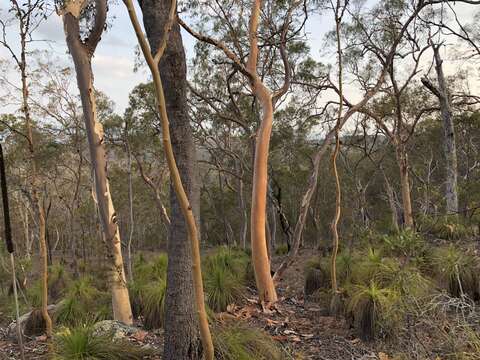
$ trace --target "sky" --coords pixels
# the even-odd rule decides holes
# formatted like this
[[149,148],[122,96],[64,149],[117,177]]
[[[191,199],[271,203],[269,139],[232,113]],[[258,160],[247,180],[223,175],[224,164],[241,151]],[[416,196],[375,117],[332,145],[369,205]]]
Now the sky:
[[[106,93],[116,104],[115,112],[122,113],[127,106],[129,93],[138,83],[148,81],[148,75],[146,69],[134,73],[134,53],[137,41],[129,20],[125,7],[121,1],[109,8],[109,22],[111,26],[103,36],[97,48],[93,61],[93,66],[96,88]],[[35,43],[35,47],[48,50],[51,55],[67,65],[73,66],[67,51],[61,18],[54,13],[38,28],[37,39],[44,40],[48,38],[48,42],[41,41]],[[330,16],[313,15],[309,17],[305,30],[308,38],[312,56],[318,60],[322,58],[321,52],[323,43],[322,39],[326,31],[332,29],[333,23]],[[188,59],[193,56],[193,48],[195,41],[189,34],[183,33],[183,39]],[[456,7],[460,20],[471,18],[472,12],[472,6],[458,5]],[[457,62],[447,62],[446,74],[451,73],[463,65]],[[14,44],[18,41],[15,35],[15,28],[11,27],[7,35],[7,39]],[[5,18],[6,14],[5,9],[6,0],[2,0],[0,7],[0,17]],[[4,48],[0,46],[0,58],[5,58],[9,55]],[[137,14],[141,19],[141,12],[137,7]]]

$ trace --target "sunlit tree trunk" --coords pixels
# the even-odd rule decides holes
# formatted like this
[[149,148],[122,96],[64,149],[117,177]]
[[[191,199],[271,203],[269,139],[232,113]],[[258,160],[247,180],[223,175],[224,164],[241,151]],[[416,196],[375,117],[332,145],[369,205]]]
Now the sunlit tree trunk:
[[256,137],[252,187],[251,216],[251,238],[252,260],[260,302],[272,303],[277,301],[277,296],[273,280],[271,274],[270,263],[268,255],[266,232],[266,209],[268,174],[268,162],[270,139],[272,129],[273,115],[273,101],[271,92],[262,82],[257,74],[258,44],[257,32],[259,24],[261,0],[254,0],[252,7],[252,12],[250,16],[249,30],[250,52],[247,64],[247,69],[251,75],[251,87],[254,94],[260,105],[262,112],[262,118]]
[[132,324],[133,321],[122,256],[120,236],[115,212],[110,192],[107,174],[107,161],[104,140],[103,128],[97,117],[95,93],[93,85],[93,77],[91,65],[91,59],[104,28],[107,4],[105,0],[95,0],[95,21],[88,38],[84,41],[80,38],[80,27],[79,22],[80,10],[84,4],[80,1],[67,3],[63,12],[63,19],[68,47],[74,61],[82,104],[92,166],[94,171],[95,189],[97,202],[105,240],[108,250],[108,256],[110,263],[110,281],[114,318],[126,324]]

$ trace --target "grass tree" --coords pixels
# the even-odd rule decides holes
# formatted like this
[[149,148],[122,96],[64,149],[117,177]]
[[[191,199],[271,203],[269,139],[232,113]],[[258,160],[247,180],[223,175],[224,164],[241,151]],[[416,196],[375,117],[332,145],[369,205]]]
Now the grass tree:
[[[110,262],[110,281],[114,318],[127,324],[131,324],[133,320],[123,262],[119,229],[110,191],[107,173],[107,163],[103,127],[97,118],[97,113],[95,91],[93,85],[93,75],[91,63],[92,57],[99,42],[104,29],[106,20],[107,0],[95,0],[93,8],[88,8],[89,0],[67,0],[62,5],[61,13],[63,17],[67,45],[74,62],[77,76],[77,82],[80,93],[84,115],[85,124],[94,176],[96,198]],[[80,21],[88,10],[94,12],[88,14],[89,26],[87,37],[82,34],[80,28]]]

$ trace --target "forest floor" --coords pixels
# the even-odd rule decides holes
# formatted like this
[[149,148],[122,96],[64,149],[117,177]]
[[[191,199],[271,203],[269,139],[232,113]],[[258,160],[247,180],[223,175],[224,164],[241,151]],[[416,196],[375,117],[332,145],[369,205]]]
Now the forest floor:
[[[230,306],[227,312],[218,315],[219,321],[243,320],[270,333],[274,339],[278,341],[290,355],[292,359],[344,360],[353,359],[363,360],[372,359],[388,359],[384,354],[376,351],[374,344],[366,344],[356,337],[354,332],[348,325],[343,318],[336,318],[328,315],[328,309],[322,308],[316,302],[305,300],[303,295],[305,262],[312,257],[312,249],[305,249],[300,252],[298,260],[286,271],[283,278],[278,285],[279,302],[271,309],[262,309],[258,304],[254,289],[250,289],[249,294],[241,305]],[[48,345],[44,336],[27,339],[25,344],[27,359],[48,359]],[[141,345],[146,345],[161,351],[163,344],[162,330],[148,332],[142,330],[130,336],[130,340]],[[5,327],[0,327],[0,360],[13,359],[20,359],[19,346],[7,338]],[[280,262],[283,257],[276,257],[273,261],[274,269]]]

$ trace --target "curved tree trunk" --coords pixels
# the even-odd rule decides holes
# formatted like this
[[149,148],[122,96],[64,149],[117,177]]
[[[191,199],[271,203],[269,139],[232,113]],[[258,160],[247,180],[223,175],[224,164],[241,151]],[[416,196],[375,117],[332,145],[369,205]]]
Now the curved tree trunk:
[[262,82],[257,73],[258,47],[257,29],[259,25],[261,2],[260,0],[255,0],[252,5],[252,10],[249,25],[249,32],[250,52],[247,64],[247,69],[251,77],[251,89],[259,103],[262,111],[262,119],[256,136],[252,187],[251,216],[251,240],[252,260],[259,297],[260,302],[273,303],[277,301],[277,296],[274,283],[271,274],[270,263],[268,255],[266,232],[266,208],[268,177],[268,162],[270,139],[272,129],[273,117],[273,101],[271,92]]
[[93,77],[91,65],[91,57],[99,40],[104,26],[106,14],[106,2],[102,0],[96,0],[95,26],[93,31],[98,31],[94,35],[90,34],[90,38],[93,43],[83,43],[80,37],[78,14],[73,3],[70,9],[67,4],[63,18],[65,28],[67,44],[75,65],[78,87],[80,92],[92,166],[94,171],[95,189],[97,202],[110,262],[110,281],[114,318],[126,324],[132,324],[133,321],[122,256],[120,236],[117,220],[110,192],[107,174],[107,164],[103,128],[97,119],[96,102],[93,85]]

